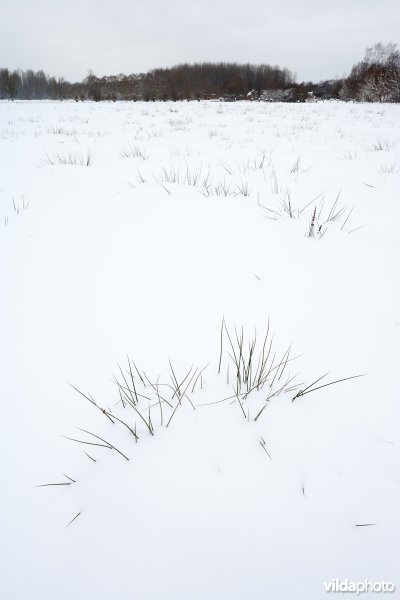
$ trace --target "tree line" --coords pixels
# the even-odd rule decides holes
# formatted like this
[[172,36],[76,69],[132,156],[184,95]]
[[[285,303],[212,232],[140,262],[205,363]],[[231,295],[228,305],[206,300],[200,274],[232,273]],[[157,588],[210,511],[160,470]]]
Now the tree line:
[[304,101],[312,97],[324,99],[337,99],[373,102],[400,102],[400,53],[395,44],[384,45],[380,43],[366,50],[363,60],[353,66],[349,75],[346,79],[296,83],[296,75],[288,69],[266,64],[258,65],[220,62],[216,63],[209,62],[190,64],[185,63],[169,68],[158,68],[146,73],[98,77],[92,72],[81,82],[70,83],[62,78],[49,77],[42,71],[0,69],[0,99],[39,99],[112,100],[143,100],[147,101],[178,100],[193,100],[205,98],[223,98],[228,101],[246,98],[276,101]]
[[0,68],[0,99],[51,99],[61,99],[68,96],[64,92],[68,84],[61,78],[49,77],[41,70],[37,71],[29,70],[25,71],[17,70],[11,71],[6,68]]
[[47,77],[43,71],[10,71],[6,68],[0,69],[0,97],[11,99],[58,99],[69,98],[99,100],[166,100],[199,99],[205,96],[234,96],[238,98],[245,97],[250,90],[255,89],[260,93],[264,89],[286,89],[294,84],[295,75],[288,70],[274,66],[231,63],[197,63],[195,64],[182,64],[171,68],[155,69],[145,74],[138,74],[97,77],[91,71],[82,82],[70,83],[61,78]]

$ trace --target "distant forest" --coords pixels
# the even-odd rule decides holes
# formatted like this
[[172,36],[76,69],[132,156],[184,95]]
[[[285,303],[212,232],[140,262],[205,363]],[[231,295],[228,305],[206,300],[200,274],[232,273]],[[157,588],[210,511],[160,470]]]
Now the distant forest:
[[295,74],[285,68],[263,64],[259,65],[232,63],[205,63],[183,64],[169,68],[158,68],[147,73],[98,77],[92,72],[81,82],[70,83],[62,78],[50,77],[40,70],[10,70],[6,67],[0,68],[0,99],[22,99],[27,100],[50,99],[74,99],[78,101],[90,100],[97,101],[137,100],[148,101],[219,99],[233,101],[247,98],[253,100],[298,102],[314,99],[336,99],[369,102],[400,102],[400,53],[395,43],[384,45],[379,43],[366,50],[363,60],[354,65],[348,77],[343,79],[322,81],[318,83],[308,82],[296,83]]

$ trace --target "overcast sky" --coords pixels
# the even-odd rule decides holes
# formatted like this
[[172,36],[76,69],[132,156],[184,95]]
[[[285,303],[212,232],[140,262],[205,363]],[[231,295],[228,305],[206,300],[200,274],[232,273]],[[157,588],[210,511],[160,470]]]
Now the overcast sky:
[[245,0],[77,0],[0,0],[0,67],[43,70],[49,75],[62,76],[71,81],[82,80],[91,68],[96,75],[144,72],[156,67],[169,66],[183,62],[208,61],[229,61],[276,64],[296,72],[298,81],[329,79],[347,74],[353,64],[362,58],[365,48],[379,42],[400,42],[400,0]]

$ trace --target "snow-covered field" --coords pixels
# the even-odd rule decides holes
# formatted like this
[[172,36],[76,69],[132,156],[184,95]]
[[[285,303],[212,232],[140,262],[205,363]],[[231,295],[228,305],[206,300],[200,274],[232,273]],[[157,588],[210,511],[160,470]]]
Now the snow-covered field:
[[[329,596],[323,586],[334,579],[394,583],[400,592],[400,445],[398,372],[400,331],[399,265],[400,227],[400,106],[328,103],[299,105],[248,103],[78,103],[1,102],[0,107],[0,176],[1,488],[0,596],[5,600],[135,599],[146,600],[316,600]],[[324,384],[363,373],[357,378],[302,394]],[[240,381],[234,362],[240,362]]]

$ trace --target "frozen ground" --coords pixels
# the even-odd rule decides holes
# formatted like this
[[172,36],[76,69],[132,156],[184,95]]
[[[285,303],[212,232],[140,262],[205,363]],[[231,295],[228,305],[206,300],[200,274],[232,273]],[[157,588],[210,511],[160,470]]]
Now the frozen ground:
[[[394,582],[400,591],[399,562],[400,441],[398,372],[400,328],[399,265],[400,179],[400,106],[325,103],[304,105],[191,103],[121,104],[2,102],[0,106],[0,177],[1,485],[0,595],[6,600],[126,599],[169,600],[316,600],[326,597],[323,584],[335,578]],[[244,381],[238,391],[229,338],[224,331],[220,374],[220,329],[223,315],[238,357],[235,330],[247,340],[258,334],[251,379],[263,379],[256,370],[270,318],[266,353],[274,336],[264,375],[271,370],[266,382],[247,396]],[[320,384],[359,374],[367,375],[291,399],[328,371]],[[101,412],[68,384],[92,396],[97,404],[136,431],[138,443],[127,426]],[[64,439],[104,443],[91,435],[96,434],[123,452]],[[127,354],[135,361],[146,387],[132,366],[138,404],[130,378]],[[187,393],[180,398],[168,360],[179,383],[191,371],[179,391]],[[245,340],[243,359],[247,365],[249,350]],[[71,485],[35,487],[51,482]],[[222,400],[239,392],[238,399]]]

